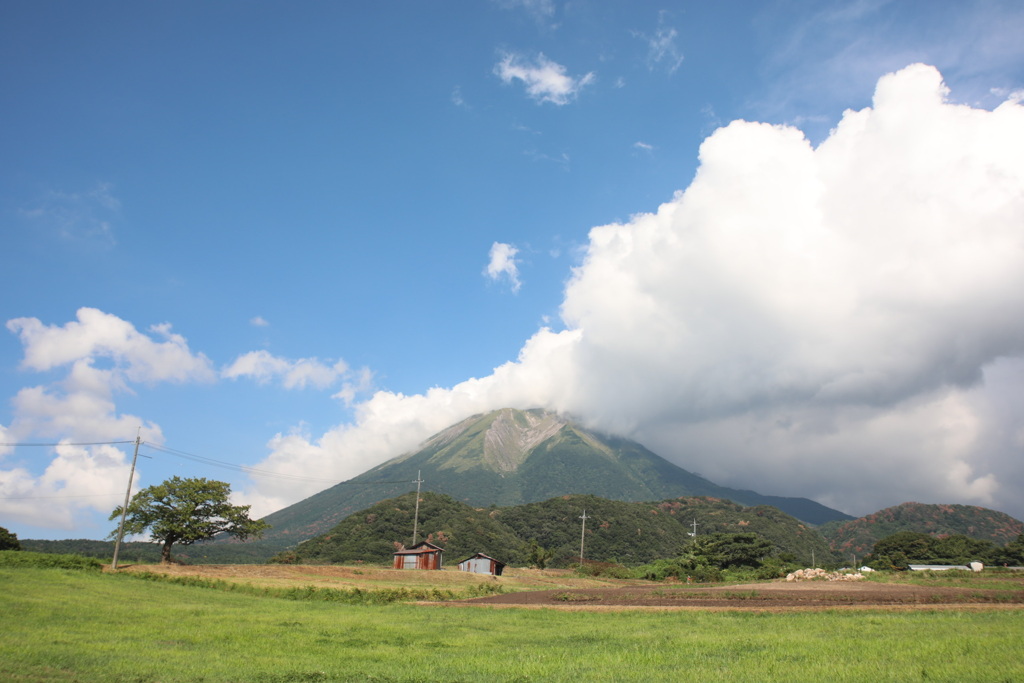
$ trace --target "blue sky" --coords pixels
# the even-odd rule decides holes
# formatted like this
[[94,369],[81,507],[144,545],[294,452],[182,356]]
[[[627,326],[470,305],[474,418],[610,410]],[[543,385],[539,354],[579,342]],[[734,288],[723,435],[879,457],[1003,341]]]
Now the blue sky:
[[[1014,2],[632,2],[481,0],[472,2],[284,3],[17,2],[0,7],[0,315],[0,443],[73,443],[135,439],[228,464],[201,463],[143,445],[136,490],[176,474],[229,480],[239,500],[263,515],[393,457],[461,417],[506,405],[564,410],[596,427],[631,435],[674,462],[723,484],[815,499],[857,515],[907,500],[985,504],[1024,518],[1018,493],[1024,484],[1024,337],[1023,185],[1024,9]],[[129,446],[0,446],[0,524],[25,538],[103,537],[126,486]]]

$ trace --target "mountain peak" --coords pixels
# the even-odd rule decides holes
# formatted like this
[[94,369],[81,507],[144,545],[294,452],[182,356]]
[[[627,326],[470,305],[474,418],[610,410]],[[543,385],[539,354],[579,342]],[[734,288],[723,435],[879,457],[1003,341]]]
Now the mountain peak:
[[539,409],[525,410],[505,408],[467,418],[433,436],[416,450],[386,462],[358,476],[266,517],[274,527],[267,536],[303,534],[307,537],[326,531],[348,514],[409,490],[409,483],[422,479],[428,490],[449,495],[473,506],[507,506],[542,501],[567,494],[586,494],[619,501],[649,501],[688,496],[708,496],[747,505],[772,505],[812,525],[851,517],[804,498],[784,498],[720,486],[667,461],[636,442],[591,431],[563,415]]
[[553,437],[568,424],[567,420],[554,413],[539,410],[523,411],[506,408],[498,411],[484,435],[483,461],[499,472],[513,472],[519,467],[534,448],[549,438]]

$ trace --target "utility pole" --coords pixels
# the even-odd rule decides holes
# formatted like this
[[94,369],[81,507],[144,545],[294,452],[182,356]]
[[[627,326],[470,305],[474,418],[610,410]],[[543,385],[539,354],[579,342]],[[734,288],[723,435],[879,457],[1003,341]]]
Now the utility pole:
[[141,443],[141,427],[139,427],[136,438],[132,463],[130,471],[130,475],[124,503],[112,560],[111,568],[114,572],[117,570],[120,545],[122,541],[125,522],[130,499],[131,491],[138,454],[139,447]]
[[693,532],[689,534],[690,536],[695,538],[697,535],[697,528],[698,524],[695,519],[693,519],[692,524]]
[[584,550],[585,528],[585,524],[588,517],[584,508],[583,514],[579,517],[582,521],[581,537],[580,560],[580,564],[582,568],[584,558]]
[[421,471],[418,470],[417,479],[413,483],[417,484],[414,519],[414,525],[413,546],[416,545],[418,533],[418,513],[420,497],[420,487],[423,482],[421,478]]

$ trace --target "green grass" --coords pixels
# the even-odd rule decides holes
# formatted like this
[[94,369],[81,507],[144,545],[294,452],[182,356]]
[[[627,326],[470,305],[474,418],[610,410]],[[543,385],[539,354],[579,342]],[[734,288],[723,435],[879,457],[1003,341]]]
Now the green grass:
[[102,572],[103,565],[100,560],[93,558],[67,554],[51,554],[23,551],[4,550],[0,552],[0,567],[39,568],[50,568],[91,571]]
[[0,681],[248,682],[331,681],[676,681],[683,677],[735,681],[819,681],[1024,680],[1020,644],[1024,639],[1024,611],[866,611],[771,614],[739,612],[569,612],[550,610],[452,608],[398,604],[362,605],[293,600],[97,573],[54,569],[0,568]]

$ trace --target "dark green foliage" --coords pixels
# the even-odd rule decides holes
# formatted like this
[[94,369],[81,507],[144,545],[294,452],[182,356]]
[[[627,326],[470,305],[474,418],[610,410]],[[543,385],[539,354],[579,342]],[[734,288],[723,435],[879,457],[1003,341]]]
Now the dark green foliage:
[[544,502],[501,509],[498,518],[521,536],[533,536],[541,545],[554,551],[553,565],[562,566],[578,562],[581,526],[580,516],[585,508],[588,516],[584,553],[586,559],[636,565],[650,562],[654,559],[676,557],[690,541],[694,519],[698,524],[698,537],[710,533],[754,532],[770,541],[775,548],[792,553],[810,563],[812,551],[820,558],[831,557],[824,541],[814,530],[778,510],[765,506],[746,508],[731,502],[708,498],[683,498],[652,503],[635,503],[607,500],[592,496],[562,496]]
[[[148,532],[155,541],[162,544],[161,560],[167,563],[171,558],[170,551],[173,544],[186,545],[212,539],[221,533],[243,540],[249,537],[259,537],[270,526],[262,520],[251,520],[248,515],[250,506],[234,506],[229,503],[230,485],[225,482],[196,478],[183,479],[175,476],[161,484],[149,487],[138,492],[130,501],[124,523],[124,535],[135,535]],[[110,520],[119,520],[124,509],[119,506],[110,514]],[[109,537],[115,538],[119,532],[115,528]]]
[[538,543],[536,539],[531,539],[529,546],[529,552],[528,561],[530,566],[543,570],[551,560],[554,555],[553,551],[542,546]]
[[904,503],[849,522],[829,522],[818,529],[829,542],[831,548],[842,557],[861,556],[871,551],[878,541],[899,532],[913,532],[926,534],[932,537],[961,535],[980,540],[988,540],[998,544],[1005,544],[1024,533],[1024,523],[1001,512],[976,506],[910,503]]
[[0,550],[21,550],[21,546],[18,540],[17,535],[2,527],[0,527]]
[[[830,556],[825,542],[813,529],[775,509],[762,506],[747,509],[732,502],[703,498],[688,498],[649,503],[633,503],[607,500],[594,496],[562,496],[538,503],[504,508],[472,508],[441,494],[426,492],[421,495],[419,540],[429,540],[445,549],[445,564],[451,565],[479,551],[514,566],[525,564],[539,566],[542,554],[544,565],[564,567],[579,564],[582,514],[586,509],[587,519],[584,554],[585,560],[634,566],[662,558],[676,558],[691,541],[692,521],[698,520],[698,539],[713,533],[756,535],[760,548],[767,544],[767,555],[781,551],[810,563],[812,550],[820,560]],[[288,563],[342,563],[365,562],[389,564],[399,544],[411,545],[415,496],[414,492],[380,503],[347,518],[327,533],[276,556],[273,561]]]
[[57,555],[38,553],[27,551],[0,550],[0,567],[39,568],[46,568],[93,571],[98,571],[102,570],[103,565],[99,560],[75,555]]
[[1002,548],[996,549],[990,557],[991,564],[999,566],[1024,566],[1024,534],[1022,534]]
[[713,566],[722,569],[737,567],[760,567],[763,560],[771,554],[775,547],[771,542],[755,533],[746,532],[744,533],[718,533],[699,536],[686,548],[684,558],[694,566]]
[[[351,563],[355,562],[390,563],[397,548],[412,545],[415,507],[415,492],[380,503],[347,518],[326,534],[298,545],[295,549],[278,555],[274,560],[298,563]],[[480,551],[507,564],[521,564],[526,561],[528,553],[527,544],[502,523],[494,519],[497,508],[476,509],[442,494],[425,492],[421,494],[418,541],[426,540],[446,550],[445,564],[453,564]]]
[[992,541],[975,539],[959,534],[938,538],[925,533],[904,531],[885,537],[876,543],[871,554],[864,559],[869,566],[878,569],[904,569],[911,564],[965,565],[973,561],[1000,564],[1000,559],[1014,554],[1016,540],[1003,548],[996,546]]

